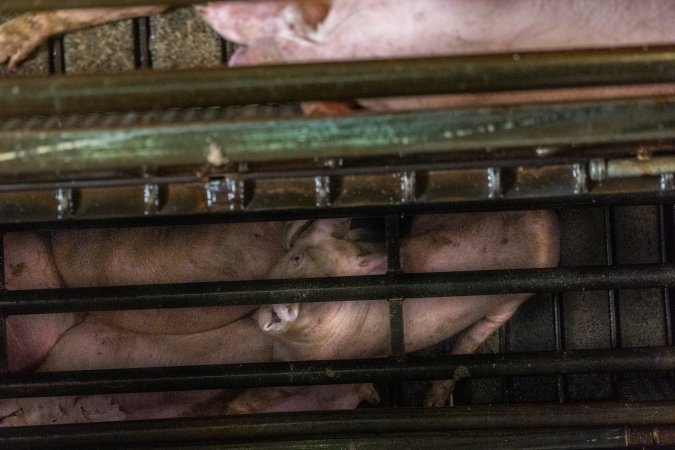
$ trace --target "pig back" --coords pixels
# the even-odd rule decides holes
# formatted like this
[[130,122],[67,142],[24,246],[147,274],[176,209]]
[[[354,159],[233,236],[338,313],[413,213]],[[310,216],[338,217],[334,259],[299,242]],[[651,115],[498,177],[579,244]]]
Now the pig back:
[[[69,287],[154,284],[222,281],[266,278],[272,265],[284,252],[281,243],[282,222],[247,223],[118,229],[64,230],[52,232],[52,251],[58,271],[65,285]],[[99,312],[91,313],[102,323],[122,329],[146,333],[181,334],[205,331],[225,325],[245,315],[256,308],[251,306],[229,306],[225,307]]]

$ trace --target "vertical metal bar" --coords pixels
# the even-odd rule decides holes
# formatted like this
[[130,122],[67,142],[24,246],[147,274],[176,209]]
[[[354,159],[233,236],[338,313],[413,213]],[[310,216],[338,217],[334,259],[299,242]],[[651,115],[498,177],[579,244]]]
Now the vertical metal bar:
[[133,20],[135,64],[136,68],[148,68],[152,67],[151,53],[149,44],[150,32],[150,19],[147,17],[140,17]]
[[[621,348],[621,343],[620,320],[620,312],[619,291],[611,288],[608,292],[608,301],[610,336],[610,342],[611,348]],[[604,212],[605,242],[606,246],[606,262],[608,266],[615,265],[615,260],[616,239],[614,226],[615,220],[615,212],[614,207],[605,207]],[[613,381],[612,386],[615,399],[617,394],[617,383],[621,378],[618,373],[612,373],[612,379]]]
[[[6,323],[6,316],[0,316],[0,374],[4,374],[8,372],[7,336]],[[4,232],[0,229],[0,293],[6,290],[5,278],[4,255]]]
[[[395,215],[390,215],[385,218],[385,231],[387,255],[387,274],[394,275],[401,273],[400,256],[399,225],[399,216]],[[393,299],[389,299],[389,311],[391,343],[391,348],[393,356],[400,356],[405,353],[402,304],[404,298],[397,298]]]
[[[611,348],[619,348],[621,345],[621,338],[619,324],[619,294],[617,289],[610,289],[608,294],[610,337]],[[606,251],[606,262],[609,267],[615,264],[615,256],[616,240],[614,227],[615,215],[614,207],[606,207],[604,211],[605,237]]]
[[[387,256],[387,275],[395,275],[401,273],[400,256],[399,224],[400,218],[398,215],[385,216],[385,233]],[[405,351],[405,347],[403,323],[403,304],[404,298],[397,298],[393,299],[388,299],[389,305],[390,340],[391,352],[394,357],[403,357]],[[390,406],[395,407],[399,405],[401,401],[402,390],[400,382],[390,382],[388,385]]]
[[48,42],[48,66],[50,74],[58,74],[65,73],[65,60],[63,40],[63,36],[57,36],[49,39]]
[[385,231],[387,255],[387,270],[388,274],[399,274],[401,271],[400,258],[399,223],[400,217],[397,215],[391,215],[385,217]]
[[[552,294],[554,327],[556,351],[560,352],[565,349],[564,334],[562,294],[560,293]],[[566,399],[566,383],[567,381],[565,376],[561,374],[562,375],[558,375],[557,386],[558,399],[559,403],[565,403]]]
[[232,42],[222,39],[221,38],[222,60],[223,63],[227,63],[231,57],[238,47],[238,45]]
[[[509,322],[506,322],[499,330],[499,345],[500,353],[504,354],[509,352]],[[502,398],[504,403],[507,404],[511,403],[512,381],[512,377],[502,377],[501,380]]]
[[[672,205],[660,205],[658,210],[659,216],[659,228],[658,232],[660,252],[660,263],[666,263],[673,261],[673,215],[675,212],[675,207]],[[665,287],[662,292],[664,313],[665,341],[666,346],[673,346],[672,318],[671,315],[671,289]]]

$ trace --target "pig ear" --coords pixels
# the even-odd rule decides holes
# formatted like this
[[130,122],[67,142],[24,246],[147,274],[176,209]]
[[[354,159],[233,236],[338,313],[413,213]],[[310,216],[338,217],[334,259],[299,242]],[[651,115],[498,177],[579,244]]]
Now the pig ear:
[[290,222],[285,225],[282,245],[287,251],[291,249],[294,243],[301,233],[307,229],[311,225],[311,221],[307,220],[296,221]]
[[324,219],[315,221],[312,227],[312,231],[325,236],[330,236],[339,239],[343,238],[349,231],[351,224],[351,218],[340,218],[338,219]]

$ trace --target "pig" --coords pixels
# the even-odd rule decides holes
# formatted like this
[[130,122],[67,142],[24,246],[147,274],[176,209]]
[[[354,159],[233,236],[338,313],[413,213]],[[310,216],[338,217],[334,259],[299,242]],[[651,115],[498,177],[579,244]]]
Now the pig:
[[[558,225],[554,214],[546,211],[476,213],[420,216],[414,218],[411,235],[401,241],[400,258],[403,272],[412,273],[468,270],[488,270],[514,268],[538,268],[556,266],[559,255]],[[273,359],[289,361],[379,357],[390,354],[388,302],[384,301],[352,301],[341,302],[278,304],[260,308],[256,314],[260,328],[274,338]],[[462,331],[451,353],[456,354],[472,353],[496,330],[505,323],[531,294],[524,293],[511,295],[489,295],[460,298],[408,299],[403,302],[405,350],[409,352],[427,347]],[[289,249],[270,272],[271,278],[372,275],[386,273],[386,253],[363,253],[359,244],[343,239],[349,227],[349,219],[317,220],[310,224],[300,222],[288,228],[285,240]],[[434,383],[425,400],[425,406],[443,406],[454,386],[454,379]],[[279,394],[270,389],[255,391],[258,399]]]
[[[392,0],[259,0],[249,1],[212,2],[195,8],[204,20],[222,36],[243,46],[234,53],[228,64],[234,66],[364,59],[414,57],[477,53],[670,44],[675,43],[675,32],[671,24],[675,18],[675,0],[650,0],[639,2],[620,0],[597,2],[590,0],[563,0],[552,2],[541,0],[419,0],[412,2]],[[654,85],[435,96],[359,100],[361,105],[371,110],[388,110],[485,105],[651,95],[675,93],[675,84]],[[143,8],[99,9],[29,13],[0,26],[0,63],[7,60],[14,66],[50,35],[118,19],[161,12],[166,7],[156,6]],[[350,104],[339,102],[309,103],[302,106],[308,114],[341,114],[352,110]]]
[[[264,278],[283,251],[281,240],[284,223],[264,223],[142,228],[115,230],[59,230],[47,235],[32,233],[9,233],[4,238],[8,288],[12,290],[77,286],[91,286]],[[106,312],[83,314],[59,314],[28,316],[11,316],[8,321],[9,370],[15,372],[36,367],[40,371],[86,370],[206,364],[221,364],[271,361],[271,339],[259,329],[250,316],[251,306],[165,310]],[[191,416],[213,413],[237,414],[244,411],[239,405],[250,400],[244,397],[230,409],[227,405],[230,400],[237,397],[238,391],[209,390],[180,392],[103,395],[82,397],[32,398],[0,401],[0,426],[33,425]],[[267,403],[260,411],[352,408],[363,399],[376,400],[376,391],[360,386],[330,387],[294,402],[284,397]]]
[[[23,289],[212,281],[265,278],[273,263],[282,254],[281,235],[284,226],[282,222],[245,223],[188,226],[133,228],[118,230],[99,229],[54,231],[51,236],[40,236],[29,233],[8,233],[5,238],[5,254],[8,270],[7,289]],[[224,326],[253,311],[254,306],[229,306],[225,307],[151,310],[139,311],[106,311],[89,313],[100,322],[124,330],[148,334],[186,334],[199,333]],[[12,316],[8,321],[9,370],[14,373],[38,365],[62,333],[77,322],[81,315],[67,314],[33,316]],[[33,332],[36,323],[41,323],[39,335]]]
[[[8,290],[68,287],[227,280],[265,278],[273,263],[283,251],[280,241],[284,223],[264,223],[142,228],[115,230],[63,230],[41,235],[34,233],[8,233],[4,239],[7,285]],[[36,368],[40,371],[93,369],[270,361],[271,345],[249,316],[253,306],[103,312],[80,314],[53,314],[9,317],[7,325],[9,371],[16,372]],[[192,413],[196,401],[204,402],[220,396],[219,391],[198,393],[148,394],[133,394],[82,399],[90,409],[99,411],[90,417],[109,421],[121,417],[150,417]],[[58,413],[69,405],[80,404],[71,397],[54,399],[27,399],[3,402],[0,406],[0,417],[6,417],[4,424],[37,424],[87,420],[87,416]]]

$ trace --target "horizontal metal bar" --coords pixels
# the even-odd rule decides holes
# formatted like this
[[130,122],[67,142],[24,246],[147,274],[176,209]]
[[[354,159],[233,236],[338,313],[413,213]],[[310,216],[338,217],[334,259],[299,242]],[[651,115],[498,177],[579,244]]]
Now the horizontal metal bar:
[[631,48],[519,53],[519,58],[515,61],[512,53],[401,60],[366,61],[169,71],[138,71],[109,75],[72,75],[56,77],[20,77],[0,79],[0,92],[12,93],[0,97],[0,116],[15,116],[91,112],[236,105],[315,100],[336,100],[396,96],[503,91],[648,83],[671,83],[675,78],[675,45]]
[[186,419],[147,420],[110,423],[99,423],[36,427],[0,428],[0,444],[5,448],[53,448],[57,447],[86,448],[97,447],[107,442],[126,448],[133,445],[156,444],[164,443],[174,445],[245,439],[258,439],[343,434],[348,436],[363,433],[397,433],[442,432],[453,430],[472,429],[478,430],[495,429],[562,427],[641,426],[659,424],[672,425],[675,421],[675,402],[625,403],[608,403],[604,403],[470,406],[456,406],[449,408],[368,409],[345,411],[328,411]]
[[303,118],[275,120],[229,121],[141,127],[123,127],[101,130],[0,130],[0,176],[15,176],[28,174],[125,169],[146,167],[207,166],[231,162],[273,161],[320,157],[347,157],[452,152],[490,148],[499,149],[527,146],[628,142],[674,138],[675,134],[675,97],[594,102],[390,113],[367,113],[328,118]]
[[202,444],[194,443],[185,446],[171,447],[172,450],[192,450],[196,449],[211,450],[229,449],[288,450],[342,450],[346,449],[375,450],[387,449],[418,450],[450,448],[455,449],[497,448],[502,449],[584,449],[615,448],[639,446],[675,446],[675,426],[659,426],[653,427],[556,428],[543,429],[455,430],[448,432],[422,433],[379,433],[342,436],[310,436],[303,438],[270,439],[265,441],[255,440],[233,443]]
[[404,357],[335,361],[318,361],[283,363],[269,363],[100,370],[96,371],[47,372],[0,375],[0,398],[124,393],[129,392],[149,392],[252,387],[356,383],[371,382],[445,379],[457,376],[484,377],[608,372],[613,371],[662,371],[675,370],[675,348],[644,347],[646,348],[584,350],[553,352],[460,355],[447,355],[428,358]]
[[0,12],[24,12],[31,11],[79,8],[87,8],[106,7],[119,8],[131,6],[165,5],[169,6],[186,6],[200,3],[199,1],[191,0],[3,0],[0,4]]
[[551,292],[675,286],[675,264],[646,264],[645,265],[615,266],[562,267],[538,269],[520,269],[388,275],[354,277],[313,278],[286,280],[267,280],[128,286],[12,291],[0,292],[0,315],[29,314],[159,308],[173,308],[233,305],[253,305],[300,302],[319,302],[353,300],[376,300],[392,298],[414,298],[543,292]]

